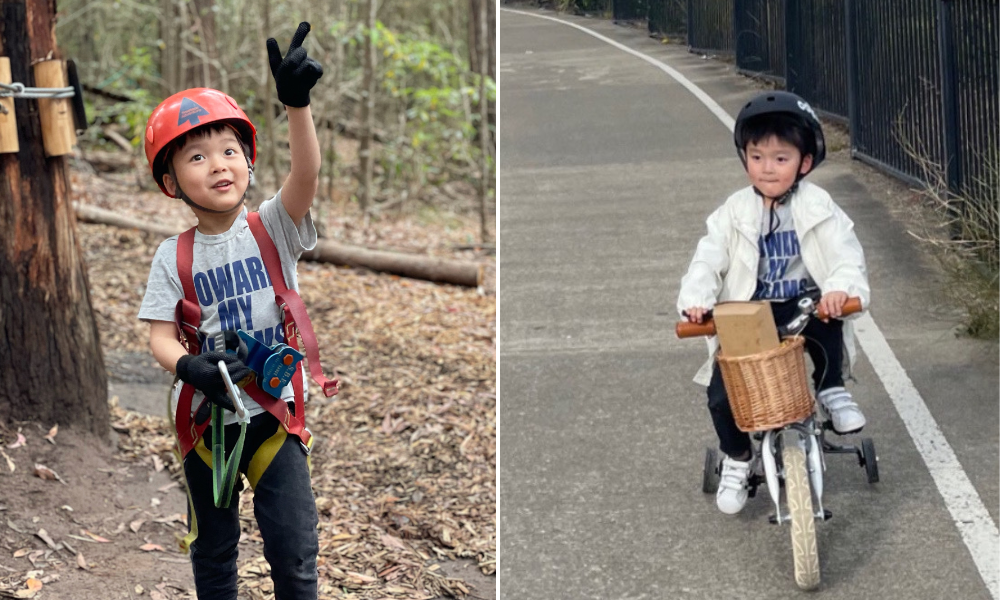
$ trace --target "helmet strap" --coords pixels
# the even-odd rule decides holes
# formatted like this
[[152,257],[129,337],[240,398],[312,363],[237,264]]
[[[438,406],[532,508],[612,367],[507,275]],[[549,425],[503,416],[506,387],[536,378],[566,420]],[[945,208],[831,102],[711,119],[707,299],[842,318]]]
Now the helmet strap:
[[[801,175],[790,188],[780,196],[773,199],[775,203],[782,205],[788,202],[788,201],[797,191],[801,177]],[[755,186],[751,186],[754,193],[763,198],[767,197],[761,191]]]

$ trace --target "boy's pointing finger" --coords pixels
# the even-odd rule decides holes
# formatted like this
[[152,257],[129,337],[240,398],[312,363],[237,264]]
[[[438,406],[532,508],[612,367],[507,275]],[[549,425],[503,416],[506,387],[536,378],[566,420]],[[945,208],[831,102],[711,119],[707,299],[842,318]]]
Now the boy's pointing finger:
[[311,30],[311,25],[307,22],[301,22],[298,27],[293,37],[289,48],[289,52],[296,48],[300,47],[307,35]]

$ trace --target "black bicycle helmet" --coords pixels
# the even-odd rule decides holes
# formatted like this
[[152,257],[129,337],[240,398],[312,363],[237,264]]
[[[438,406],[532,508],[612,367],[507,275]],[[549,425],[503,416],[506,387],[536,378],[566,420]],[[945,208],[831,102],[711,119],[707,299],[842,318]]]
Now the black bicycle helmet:
[[[826,152],[825,141],[820,121],[813,110],[807,102],[797,95],[786,91],[768,91],[757,96],[744,105],[736,120],[734,130],[734,140],[738,154],[745,168],[747,164],[745,149],[747,141],[743,139],[743,124],[750,118],[766,114],[787,113],[800,119],[805,127],[813,132],[816,145],[816,151],[813,157],[811,170],[815,169],[824,160]],[[800,174],[797,180],[805,176]]]

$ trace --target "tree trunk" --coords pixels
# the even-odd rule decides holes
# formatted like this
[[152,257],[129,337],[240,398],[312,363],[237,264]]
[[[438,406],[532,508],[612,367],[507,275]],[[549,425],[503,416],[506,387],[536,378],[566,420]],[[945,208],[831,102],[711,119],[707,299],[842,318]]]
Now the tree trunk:
[[[491,79],[496,80],[495,65],[496,45],[494,32],[496,25],[495,3],[490,0],[470,0],[469,35],[469,47],[470,67],[477,73],[485,72]],[[483,37],[487,44],[485,52],[480,49],[480,37]],[[485,24],[479,15],[485,4],[486,14]],[[480,36],[480,32],[485,30],[485,36]],[[481,59],[482,55],[486,60]]]
[[205,87],[222,89],[225,93],[229,94],[228,86],[221,85],[221,75],[218,68],[218,54],[215,27],[215,14],[212,8],[213,0],[194,0],[194,20],[198,27],[199,42],[197,46],[201,49],[203,54],[201,58],[202,84]]
[[[266,121],[267,148],[267,161],[274,181],[272,190],[276,191],[282,184],[277,163],[277,146],[275,138],[274,109],[272,95],[274,88],[274,81],[270,71],[269,60],[265,44],[261,44],[262,67],[264,72],[264,86],[263,95],[264,99],[263,114]],[[261,39],[265,40],[271,37],[270,12],[270,0],[262,0],[263,26]],[[257,184],[262,186],[263,180]],[[265,193],[266,198],[270,194]]]
[[[443,259],[420,255],[370,249],[348,245],[324,239],[319,241],[315,249],[304,253],[301,259],[367,268],[372,270],[391,273],[412,278],[472,287],[482,284],[482,265],[472,262]],[[124,228],[134,228],[165,237],[180,234],[183,228],[148,222],[96,207],[75,203],[76,216],[82,221],[111,225]]]
[[478,48],[480,81],[479,92],[480,123],[479,131],[481,155],[480,205],[481,240],[484,244],[489,241],[489,231],[487,225],[487,207],[492,171],[491,167],[490,142],[490,121],[488,111],[489,104],[487,90],[487,72],[492,70],[483,64],[490,60],[489,51],[488,36],[481,33],[490,31],[488,27],[489,18],[487,5],[492,6],[492,0],[479,0],[480,8],[477,18],[479,23]]
[[160,37],[164,44],[163,48],[160,52],[160,69],[163,79],[164,97],[171,95],[179,90],[177,54],[180,47],[175,0],[160,0],[160,13],[159,17]]
[[[65,156],[48,158],[44,155],[37,100],[15,99],[20,153],[0,155],[0,339],[4,340],[0,358],[0,421],[27,420],[74,427],[93,432],[105,440],[109,434],[107,383],[98,332],[91,305],[88,280],[76,234],[75,217],[69,201],[69,179]],[[10,57],[13,80],[35,86],[31,62],[46,57],[52,50],[59,59],[55,41],[55,0],[0,0],[0,54]]]
[[361,163],[362,181],[363,190],[359,200],[363,213],[367,211],[372,202],[373,173],[374,167],[372,154],[374,123],[375,84],[375,58],[376,48],[372,40],[376,24],[377,0],[368,0],[368,12],[366,26],[364,68],[364,86],[361,118],[364,128],[364,134],[362,138],[359,153]]
[[[344,54],[343,41],[338,37],[334,42],[334,62],[331,74],[333,78],[332,105],[329,116],[331,120],[329,146],[329,169],[326,196],[330,206],[333,206],[335,185],[338,167],[337,162],[336,143],[337,133],[336,124],[341,113],[339,106],[341,98],[341,84],[343,76]],[[336,8],[334,12],[336,23],[345,24],[347,0],[335,0]]]
[[[496,52],[495,32],[496,24],[496,8],[493,0],[470,0],[469,35],[469,47],[470,67],[476,73],[485,74],[496,82],[495,60]],[[491,125],[495,124],[496,113],[494,103],[488,104],[489,121]],[[482,8],[486,8],[485,23],[481,17]],[[480,41],[486,42],[485,49],[481,48]]]

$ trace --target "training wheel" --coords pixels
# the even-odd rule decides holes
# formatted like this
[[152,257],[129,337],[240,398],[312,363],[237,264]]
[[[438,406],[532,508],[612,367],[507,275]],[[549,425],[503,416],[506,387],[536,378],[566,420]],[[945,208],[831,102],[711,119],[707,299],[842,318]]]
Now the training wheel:
[[712,448],[706,448],[704,469],[703,474],[702,491],[707,494],[713,494],[717,492],[719,485],[720,478],[718,453],[716,449]]
[[865,469],[868,483],[872,484],[879,481],[878,464],[878,459],[873,440],[870,438],[863,438],[861,445],[861,461]]

